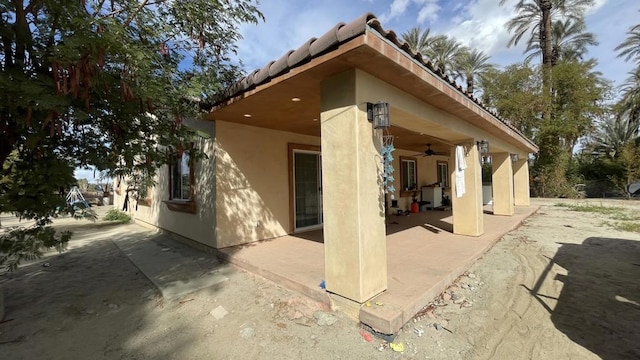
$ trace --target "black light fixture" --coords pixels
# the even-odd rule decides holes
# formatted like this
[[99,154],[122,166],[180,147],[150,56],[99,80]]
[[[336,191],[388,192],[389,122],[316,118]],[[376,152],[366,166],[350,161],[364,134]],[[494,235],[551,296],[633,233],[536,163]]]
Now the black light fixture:
[[512,162],[517,162],[519,159],[519,155],[516,153],[511,153],[510,156]]
[[381,128],[387,128],[390,126],[389,111],[389,103],[385,102],[378,102],[376,103],[367,103],[367,115],[368,121],[373,123],[373,127],[376,129]]
[[489,142],[486,140],[481,140],[476,142],[478,149],[478,150],[480,153],[481,154],[488,154],[489,152]]

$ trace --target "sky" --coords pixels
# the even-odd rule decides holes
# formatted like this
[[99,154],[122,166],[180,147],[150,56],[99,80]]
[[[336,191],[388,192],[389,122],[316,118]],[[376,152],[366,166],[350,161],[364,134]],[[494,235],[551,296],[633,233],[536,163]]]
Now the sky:
[[[503,26],[514,14],[513,5],[516,0],[509,0],[501,7],[498,0],[317,0],[261,0],[259,7],[265,17],[265,21],[258,24],[245,24],[240,27],[244,38],[238,44],[238,57],[243,63],[247,73],[262,67],[272,60],[277,59],[291,49],[296,49],[312,37],[319,37],[339,22],[349,23],[368,11],[377,16],[385,30],[393,30],[399,35],[416,26],[431,28],[431,34],[444,34],[452,36],[465,45],[479,49],[492,56],[491,62],[501,67],[524,60],[524,46],[506,48],[510,35]],[[588,31],[593,32],[600,44],[590,48],[587,56],[597,58],[599,63],[597,69],[608,79],[619,85],[626,79],[633,65],[617,58],[614,48],[626,38],[626,32],[634,25],[640,23],[640,2],[636,0],[595,0],[595,6],[589,10],[586,19]]]
[[[464,45],[482,50],[491,56],[491,62],[501,67],[524,60],[523,45],[513,48],[506,48],[510,35],[503,26],[514,14],[513,5],[517,0],[507,0],[503,7],[498,0],[317,0],[261,0],[259,8],[266,18],[257,24],[241,24],[242,39],[238,44],[237,60],[242,61],[245,71],[249,73],[266,65],[269,61],[278,59],[290,49],[296,49],[312,37],[319,37],[339,22],[349,23],[369,11],[377,16],[386,30],[393,30],[399,35],[416,26],[431,29],[431,34],[445,34],[454,37]],[[640,23],[640,2],[636,0],[595,0],[595,6],[589,10],[586,19],[588,30],[596,35],[599,45],[589,48],[588,56],[598,59],[597,70],[616,85],[622,85],[633,65],[617,58],[614,48],[626,38],[626,32],[634,25]],[[76,178],[86,178],[94,182],[93,170],[76,169]]]

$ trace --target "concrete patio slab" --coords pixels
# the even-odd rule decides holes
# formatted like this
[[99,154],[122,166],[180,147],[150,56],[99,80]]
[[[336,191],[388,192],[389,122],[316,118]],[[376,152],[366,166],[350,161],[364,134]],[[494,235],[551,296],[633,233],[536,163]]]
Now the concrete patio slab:
[[219,272],[220,262],[215,255],[203,252],[175,240],[168,235],[156,232],[151,235],[147,228],[132,223],[126,236],[111,238],[121,251],[128,256],[130,260],[160,291],[165,299],[172,300],[199,290],[226,282],[228,278]]
[[[442,212],[439,217],[437,212],[428,213],[426,219],[422,216],[415,216],[404,224],[395,225],[404,229],[388,235],[388,290],[373,300],[381,303],[385,306],[362,307],[360,311],[360,321],[385,334],[395,333],[419,311],[441,293],[451,283],[468,269],[482,254],[488,250],[505,234],[519,226],[523,220],[534,213],[539,207],[531,207],[517,207],[514,216],[496,216],[484,213],[485,233],[479,237],[461,236],[449,232],[452,227],[452,215],[448,212]],[[391,233],[394,229],[394,225],[387,226]]]
[[219,256],[225,260],[239,267],[273,281],[280,285],[303,294],[317,301],[330,305],[331,301],[327,293],[320,285],[324,278],[324,247],[322,241],[322,231],[319,230],[300,235],[308,237],[305,239],[292,236],[286,236],[271,240],[223,249],[219,249]]
[[[374,305],[360,307],[359,318],[361,322],[384,334],[394,334],[419,311],[436,297],[506,233],[516,228],[529,216],[537,211],[538,206],[517,207],[514,216],[496,216],[491,214],[491,207],[484,208],[485,233],[477,238],[452,234],[452,216],[450,211],[431,211],[405,216],[391,216],[387,222],[388,290],[371,300]],[[319,230],[274,239],[248,245],[221,249],[220,254],[225,260],[319,301],[331,304],[331,300],[325,291],[319,286],[324,278],[323,232]],[[378,307],[375,302],[384,303]]]

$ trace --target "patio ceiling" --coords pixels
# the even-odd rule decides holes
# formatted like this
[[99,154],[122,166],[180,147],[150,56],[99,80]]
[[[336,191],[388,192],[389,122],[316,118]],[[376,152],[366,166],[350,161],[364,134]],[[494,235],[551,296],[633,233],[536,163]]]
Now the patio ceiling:
[[[252,91],[220,108],[215,109],[208,115],[207,119],[225,121],[314,136],[320,136],[320,84],[323,78],[345,71],[354,67],[360,62],[359,57],[370,58],[369,66],[360,69],[373,71],[377,68],[382,70],[374,72],[380,78],[382,73],[390,73],[386,76],[393,78],[394,76],[381,56],[374,57],[375,53],[369,47],[359,47],[331,60],[312,67],[273,84],[269,83],[258,87]],[[420,134],[393,125],[393,119],[400,116],[412,118],[416,117],[392,106],[390,115],[392,123],[389,134],[394,135],[394,142],[396,147],[416,151],[424,151],[427,143],[433,144],[432,148],[437,151],[448,151],[448,146],[427,134]],[[433,128],[438,131],[436,137],[453,141],[464,137],[434,123]],[[411,81],[404,81],[405,84]]]
[[[537,151],[535,145],[470,99],[458,89],[421,67],[415,60],[406,56],[406,50],[395,47],[380,36],[379,32],[368,30],[361,35],[351,39],[326,52],[270,78],[254,86],[250,86],[212,108],[206,119],[232,122],[314,136],[320,136],[320,92],[322,79],[355,68],[362,70],[435,107],[458,117],[502,139],[527,153]],[[433,149],[440,152],[448,151],[449,146],[436,139],[443,139],[452,144],[470,137],[404,111],[391,105],[391,124],[396,119],[403,117],[429,124],[421,128],[430,129],[422,134],[392,126],[389,134],[396,136],[394,140],[396,148],[423,151],[429,142]],[[258,72],[262,73],[271,66],[272,62]],[[259,75],[257,71],[246,78]]]

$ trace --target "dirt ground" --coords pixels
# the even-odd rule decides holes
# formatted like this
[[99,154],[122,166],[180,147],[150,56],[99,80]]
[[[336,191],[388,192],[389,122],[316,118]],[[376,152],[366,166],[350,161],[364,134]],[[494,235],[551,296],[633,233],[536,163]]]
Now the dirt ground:
[[69,250],[63,254],[49,253],[45,258],[21,267],[17,272],[0,276],[0,285],[4,288],[6,313],[0,328],[0,358],[17,359],[394,359],[640,359],[640,233],[615,230],[623,225],[640,223],[640,201],[591,201],[593,212],[585,212],[557,204],[583,205],[586,201],[533,199],[542,207],[518,229],[508,234],[448,290],[418,317],[404,327],[394,341],[405,349],[397,353],[382,339],[364,340],[370,336],[354,321],[340,312],[332,312],[299,295],[224,263],[218,270],[230,279],[218,286],[205,289],[172,301],[163,300],[151,282],[145,278],[111,240],[116,235],[140,230],[137,225],[88,224],[62,220],[57,225],[76,231]]

